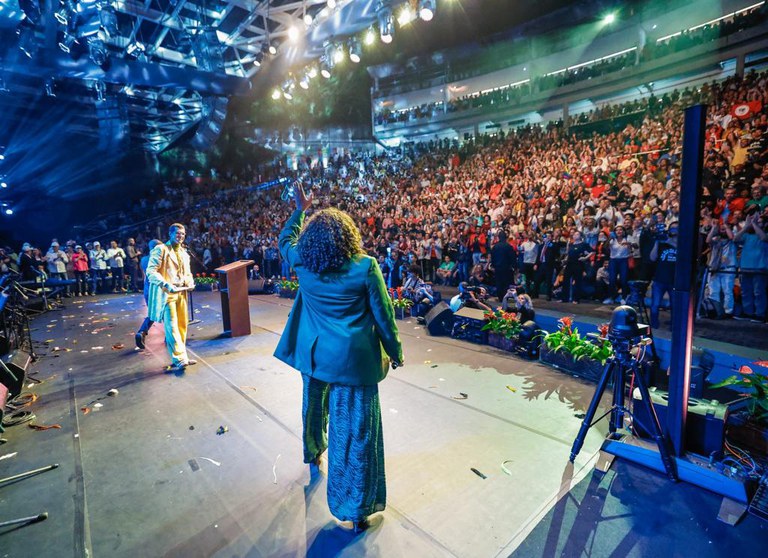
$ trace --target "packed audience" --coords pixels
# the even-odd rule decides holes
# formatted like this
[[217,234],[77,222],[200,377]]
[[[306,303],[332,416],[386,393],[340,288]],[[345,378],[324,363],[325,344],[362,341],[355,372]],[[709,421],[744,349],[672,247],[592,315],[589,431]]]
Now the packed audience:
[[[707,270],[707,298],[718,304],[720,316],[765,321],[768,278],[768,74],[750,73],[742,79],[734,77],[663,98],[633,102],[632,111],[643,113],[640,121],[615,132],[580,138],[566,133],[556,122],[544,127],[526,127],[511,133],[477,137],[458,146],[453,142],[429,142],[397,156],[338,153],[324,166],[300,160],[298,176],[315,190],[317,207],[336,206],[354,215],[362,231],[365,250],[378,258],[389,287],[406,286],[405,292],[419,301],[432,300],[434,284],[459,285],[503,299],[511,282],[535,297],[542,296],[576,304],[586,299],[610,304],[628,299],[634,287],[644,293],[650,282],[652,324],[657,327],[662,297],[670,291],[674,269],[679,211],[681,139],[684,107],[697,100],[708,103],[699,254]],[[254,273],[267,277],[289,277],[292,271],[280,258],[276,238],[292,207],[282,199],[283,185],[261,191],[241,185],[227,190],[172,200],[177,212],[151,225],[141,225],[126,242],[52,244],[48,251],[23,246],[18,268],[24,278],[33,277],[32,267],[53,277],[76,278],[75,293],[122,292],[139,286],[136,264],[150,238],[165,239],[167,227],[173,220],[185,223],[197,273],[209,273],[219,265],[242,258],[256,261]],[[494,246],[504,237],[515,253],[512,269],[502,272],[494,266]],[[1,259],[10,268],[17,260],[8,247]]]
[[709,25],[704,25],[693,30],[687,30],[659,42],[651,41],[644,45],[639,53],[633,51],[603,59],[581,67],[541,76],[532,76],[531,81],[514,86],[501,87],[492,91],[462,97],[444,102],[435,102],[393,111],[385,107],[375,113],[375,123],[379,125],[410,122],[420,120],[431,119],[442,114],[483,108],[487,110],[517,104],[533,93],[561,87],[588,80],[621,70],[639,63],[645,63],[695,46],[713,41],[764,22],[768,14],[768,7],[762,6]]

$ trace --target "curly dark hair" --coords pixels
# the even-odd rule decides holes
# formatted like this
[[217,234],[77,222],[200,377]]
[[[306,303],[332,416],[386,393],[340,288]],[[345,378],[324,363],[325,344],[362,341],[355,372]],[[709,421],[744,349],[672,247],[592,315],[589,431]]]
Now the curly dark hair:
[[297,247],[302,264],[314,273],[320,273],[339,270],[357,254],[362,254],[362,239],[358,228],[352,218],[346,213],[334,208],[328,208],[315,213],[305,224],[298,240]]

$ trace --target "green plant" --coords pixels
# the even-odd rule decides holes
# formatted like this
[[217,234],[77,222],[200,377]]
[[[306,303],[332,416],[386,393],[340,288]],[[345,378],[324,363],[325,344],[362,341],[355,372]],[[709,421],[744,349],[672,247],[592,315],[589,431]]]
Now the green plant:
[[278,282],[278,286],[280,290],[284,290],[293,291],[298,290],[299,284],[297,278],[293,277],[290,279],[284,277]]
[[483,315],[488,322],[482,326],[481,330],[501,335],[508,339],[510,339],[518,335],[523,328],[516,313],[509,312],[505,312],[498,307],[494,312],[487,312]]
[[[768,426],[768,378],[764,374],[756,373],[748,366],[744,365],[738,370],[739,374],[728,378],[718,383],[711,386],[711,388],[718,388],[730,386],[745,388],[749,394],[750,400],[748,404],[749,417],[756,423],[761,425]],[[768,366],[768,361],[762,361],[753,363],[764,368]]]
[[412,307],[414,303],[413,301],[409,299],[404,297],[402,293],[402,287],[399,287],[396,289],[393,288],[389,289],[389,293],[392,300],[393,308],[400,310],[404,310],[408,309]]
[[218,284],[218,280],[214,274],[206,275],[205,273],[201,273],[194,276],[194,282],[196,286],[201,285],[209,285]]
[[543,335],[543,341],[552,352],[564,351],[572,355],[576,361],[587,357],[604,364],[613,354],[612,345],[606,337],[608,329],[608,324],[602,324],[599,328],[600,336],[593,341],[579,334],[578,328],[572,327],[573,317],[565,317],[558,320],[559,326],[557,331]]

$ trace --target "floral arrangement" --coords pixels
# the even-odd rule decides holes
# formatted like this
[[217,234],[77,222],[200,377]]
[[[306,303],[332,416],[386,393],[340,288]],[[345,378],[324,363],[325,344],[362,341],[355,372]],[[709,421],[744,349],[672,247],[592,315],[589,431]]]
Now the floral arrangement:
[[199,273],[194,276],[194,282],[196,286],[205,285],[213,285],[218,284],[218,280],[215,274],[211,274]]
[[[749,418],[756,423],[764,426],[768,426],[768,378],[765,374],[756,373],[748,366],[744,365],[738,370],[738,375],[730,377],[718,383],[711,386],[711,388],[719,388],[729,386],[747,388],[750,399],[748,405]],[[768,369],[768,361],[761,361],[753,363],[754,364]]]
[[580,335],[578,329],[573,327],[573,317],[564,317],[558,320],[559,326],[555,332],[544,334],[543,341],[552,352],[564,351],[572,355],[576,361],[586,357],[598,361],[604,364],[613,354],[612,346],[607,337],[609,327],[607,323],[598,326],[599,336],[595,341],[589,340],[585,337]]
[[518,317],[514,312],[505,312],[498,307],[494,312],[485,312],[484,317],[488,322],[481,327],[481,331],[487,331],[504,336],[505,338],[510,339],[518,335],[523,328]]
[[409,309],[414,305],[413,301],[403,296],[402,287],[397,287],[396,289],[394,288],[389,289],[389,293],[392,300],[393,306],[396,309],[401,310],[405,310]]
[[292,277],[289,279],[284,277],[277,283],[280,290],[290,291],[294,291],[298,290],[299,286],[298,281],[296,277]]

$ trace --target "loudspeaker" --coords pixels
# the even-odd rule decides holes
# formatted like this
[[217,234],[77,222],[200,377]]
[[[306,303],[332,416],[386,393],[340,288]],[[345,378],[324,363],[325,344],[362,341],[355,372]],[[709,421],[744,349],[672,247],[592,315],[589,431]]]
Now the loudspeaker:
[[0,364],[0,382],[8,388],[9,399],[12,399],[20,394],[23,388],[27,370],[31,361],[30,355],[24,351],[20,350],[14,350],[6,356],[2,358],[2,364]]
[[[715,452],[722,452],[724,443],[725,427],[729,414],[729,406],[716,400],[695,399],[689,397],[686,430],[686,447],[692,452],[704,456],[708,456]],[[639,389],[635,392],[633,407],[634,421],[633,425],[639,437],[651,438],[651,434],[646,429],[651,427],[651,420],[644,406],[640,401]],[[651,400],[660,423],[664,429],[667,418],[668,392],[649,387]]]
[[454,316],[449,306],[445,302],[440,302],[428,312],[425,317],[426,326],[430,335],[449,335],[453,327],[454,321]]
[[454,313],[454,324],[451,335],[454,339],[460,339],[480,344],[488,344],[488,332],[481,330],[486,322],[483,310],[473,308],[463,307]]
[[263,278],[259,279],[248,279],[248,295],[257,294],[262,294],[266,293],[265,284],[266,286],[266,279]]

